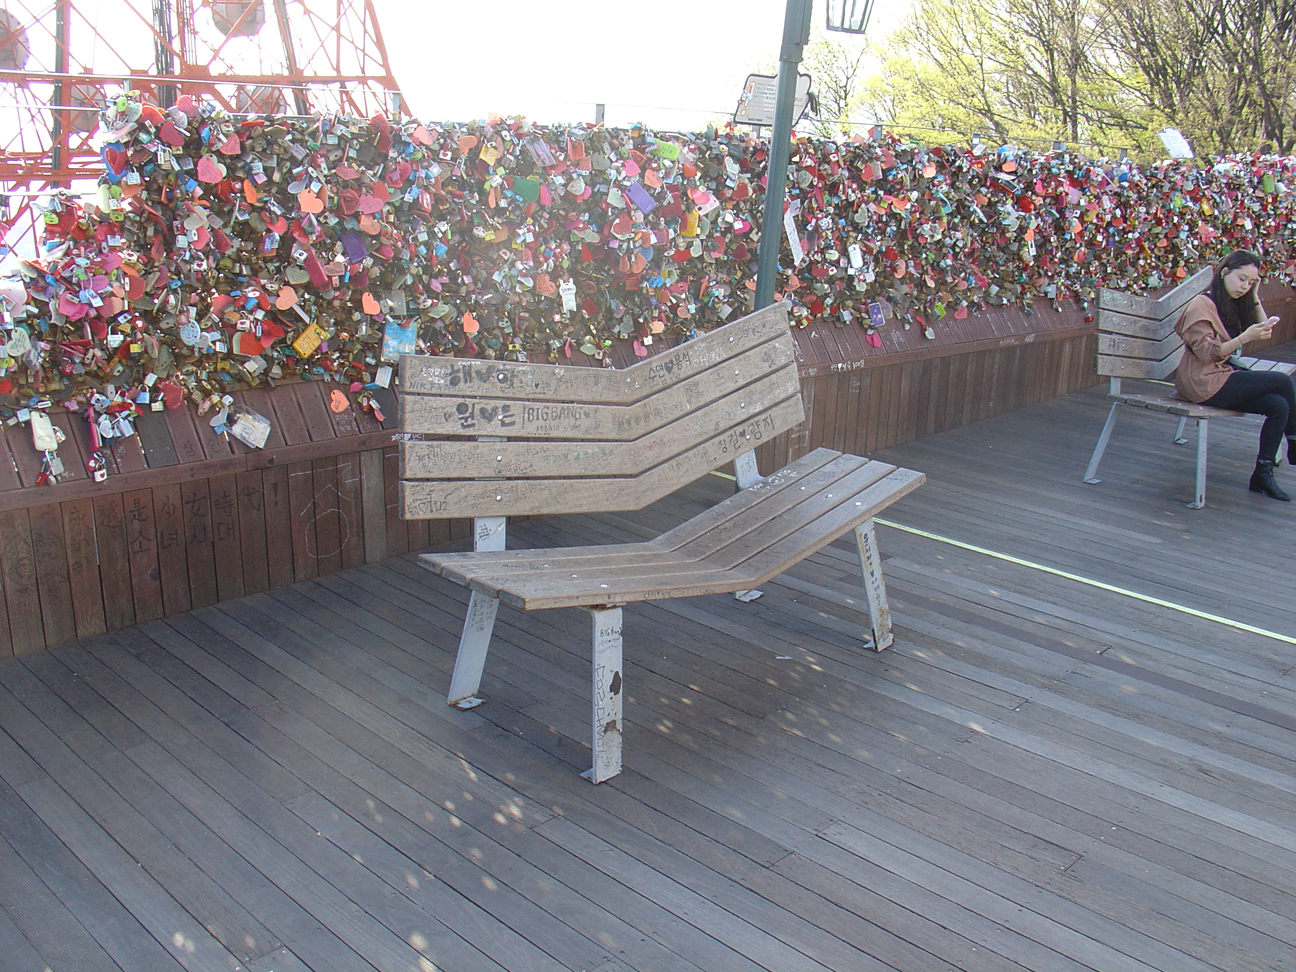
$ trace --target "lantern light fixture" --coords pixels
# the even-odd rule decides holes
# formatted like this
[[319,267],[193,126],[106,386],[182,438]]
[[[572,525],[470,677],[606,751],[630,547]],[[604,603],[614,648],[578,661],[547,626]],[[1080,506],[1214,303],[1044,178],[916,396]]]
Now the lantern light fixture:
[[827,30],[855,34],[865,34],[871,14],[874,0],[827,0]]

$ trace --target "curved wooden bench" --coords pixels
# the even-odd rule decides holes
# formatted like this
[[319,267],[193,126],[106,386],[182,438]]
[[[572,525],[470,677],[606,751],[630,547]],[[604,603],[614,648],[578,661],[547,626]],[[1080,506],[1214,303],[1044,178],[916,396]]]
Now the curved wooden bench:
[[[821,448],[766,477],[759,476],[753,450],[760,443],[799,424],[805,417],[785,304],[774,305],[622,371],[408,356],[402,360],[401,428],[408,437],[433,435],[453,438],[402,442],[402,515],[408,518],[474,516],[474,552],[422,555],[422,565],[472,589],[449,696],[452,705],[474,707],[499,602],[525,610],[578,606],[592,612],[594,634],[593,768],[585,775],[599,783],[621,769],[622,685],[621,609],[626,603],[672,597],[748,592],[851,530],[858,542],[872,629],[865,642],[880,651],[892,642],[889,614],[871,517],[922,483],[923,474]],[[638,509],[731,462],[742,491],[649,542],[522,551],[505,551],[505,516]]]
[[[1173,441],[1181,444],[1187,441],[1183,434],[1188,420],[1196,423],[1197,432],[1195,496],[1188,508],[1199,509],[1204,507],[1209,420],[1241,417],[1246,413],[1188,402],[1177,397],[1171,380],[1185,348],[1174,329],[1185,305],[1208,287],[1214,270],[1208,266],[1158,299],[1100,289],[1098,295],[1097,332],[1097,374],[1109,378],[1109,396],[1114,400],[1083,478],[1084,483],[1099,484],[1098,468],[1112,433],[1120,406],[1179,417]],[[1292,373],[1292,364],[1244,356],[1241,361],[1253,370],[1275,370]],[[1156,385],[1154,391],[1137,393],[1123,392],[1121,383],[1124,378],[1145,380]]]

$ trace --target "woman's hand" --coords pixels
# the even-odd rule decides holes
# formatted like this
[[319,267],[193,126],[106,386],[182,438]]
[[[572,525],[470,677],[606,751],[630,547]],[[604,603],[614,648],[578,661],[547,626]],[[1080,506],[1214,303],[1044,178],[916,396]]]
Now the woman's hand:
[[1239,335],[1241,345],[1271,338],[1273,327],[1281,319],[1277,316],[1271,316],[1265,320],[1252,325]]

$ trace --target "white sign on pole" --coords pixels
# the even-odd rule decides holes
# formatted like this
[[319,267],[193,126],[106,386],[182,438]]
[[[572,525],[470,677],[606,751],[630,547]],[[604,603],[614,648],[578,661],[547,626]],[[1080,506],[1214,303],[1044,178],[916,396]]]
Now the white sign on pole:
[[1177,159],[1189,159],[1194,157],[1194,153],[1187,141],[1179,130],[1167,127],[1158,133],[1160,139],[1171,157]]
[[[763,126],[773,126],[777,99],[778,78],[774,76],[750,74],[747,78],[734,115],[734,122]],[[800,120],[810,100],[811,77],[807,74],[798,74],[793,115],[794,124]]]

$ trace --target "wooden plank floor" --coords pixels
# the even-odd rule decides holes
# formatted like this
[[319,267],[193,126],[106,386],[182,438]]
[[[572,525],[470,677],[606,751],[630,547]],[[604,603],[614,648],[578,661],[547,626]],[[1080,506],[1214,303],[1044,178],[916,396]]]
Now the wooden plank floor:
[[[864,623],[854,550],[839,543],[782,578],[750,605],[719,597],[627,607],[626,772],[596,788],[576,775],[588,766],[588,616],[578,611],[502,612],[482,691],[489,704],[461,713],[443,704],[465,593],[400,558],[0,663],[0,966],[2,972],[428,972],[818,972],[1252,972],[1296,969],[1296,588],[1291,577],[1296,509],[1246,492],[1257,422],[1215,423],[1207,508],[1191,512],[1192,447],[1170,445],[1171,420],[1142,416],[1119,423],[1096,487],[1079,483],[1107,405],[1096,389],[887,451],[885,457],[928,472],[929,484],[888,511],[880,533],[897,629],[896,646],[879,656],[857,648]],[[513,533],[522,545],[653,535],[733,488],[715,476],[640,514],[523,523]]]

